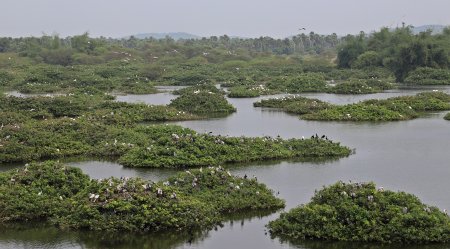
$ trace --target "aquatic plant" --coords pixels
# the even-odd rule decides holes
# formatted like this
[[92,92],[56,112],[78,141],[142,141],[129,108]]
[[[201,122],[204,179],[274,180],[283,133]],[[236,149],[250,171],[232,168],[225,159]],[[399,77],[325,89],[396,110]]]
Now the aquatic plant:
[[350,149],[330,140],[316,138],[308,139],[293,139],[285,140],[280,138],[264,137],[233,137],[215,136],[208,134],[199,134],[189,129],[183,128],[176,126],[150,126],[146,127],[140,127],[139,130],[143,137],[147,137],[151,136],[154,140],[146,147],[142,146],[134,147],[119,158],[119,162],[125,166],[136,167],[171,167],[175,168],[184,167],[195,167],[213,165],[217,165],[226,163],[247,162],[271,159],[302,158],[329,157],[344,157],[350,154]]
[[323,74],[317,73],[305,73],[299,75],[284,77],[274,78],[269,82],[267,83],[267,87],[273,90],[277,90],[281,92],[291,93],[314,92],[325,92],[328,88]]
[[278,108],[290,113],[300,114],[304,114],[316,112],[316,111],[326,109],[332,106],[332,105],[326,102],[317,99],[313,99],[299,96],[287,96],[287,97],[264,99],[257,102],[253,103],[254,107],[259,107]]
[[309,203],[297,207],[286,213],[282,213],[278,219],[271,221],[268,225],[272,236],[278,236],[288,239],[309,239],[332,240],[397,243],[417,243],[448,242],[450,238],[450,219],[448,215],[437,208],[422,203],[416,196],[403,192],[395,192],[376,187],[374,183],[347,183],[339,182],[317,191]]
[[225,94],[225,92],[221,89],[212,84],[200,84],[198,85],[190,86],[180,89],[176,90],[172,92],[175,95],[182,95],[188,93],[192,93],[200,91],[204,91],[216,93],[221,94]]
[[236,108],[229,104],[225,97],[221,94],[209,91],[202,90],[198,90],[193,92],[187,92],[181,95],[177,98],[171,101],[171,102],[168,106],[184,111],[199,115],[203,115],[205,116],[209,114],[220,113],[231,113],[236,111]]
[[[281,108],[286,111],[301,114],[300,118],[307,120],[340,121],[389,121],[408,120],[418,117],[422,112],[431,111],[439,111],[450,110],[450,95],[445,93],[436,91],[437,92],[427,92],[419,93],[414,96],[404,96],[391,98],[383,100],[374,99],[352,104],[342,105],[334,105],[314,99],[308,100],[305,98],[293,98],[291,97],[279,99],[270,99],[254,103],[254,106],[259,106]],[[290,105],[298,101],[298,108],[294,105]]]
[[80,169],[69,167],[57,162],[48,161],[41,163],[33,163],[22,168],[0,173],[0,224],[5,224],[24,221],[39,221],[55,225],[62,228],[84,229],[104,231],[126,231],[143,232],[167,230],[208,229],[224,220],[224,215],[231,212],[250,210],[272,210],[284,207],[284,202],[274,196],[272,191],[263,184],[257,183],[256,179],[247,179],[234,176],[221,167],[212,167],[180,173],[164,181],[155,183],[136,178],[111,178],[99,180],[91,179],[86,175],[81,173]]
[[80,156],[116,157],[124,166],[137,167],[190,167],[223,164],[221,163],[245,162],[269,159],[279,159],[299,157],[340,157],[349,155],[349,149],[331,141],[315,141],[312,146],[302,146],[308,144],[308,140],[303,141],[266,138],[239,138],[216,136],[208,134],[199,134],[189,129],[184,129],[178,126],[156,125],[145,127],[138,122],[196,119],[200,117],[166,106],[150,106],[143,104],[133,104],[111,101],[112,96],[94,91],[71,94],[66,96],[21,98],[0,96],[1,123],[0,134],[0,162],[28,162],[34,160]]
[[446,69],[442,69],[426,67],[421,67],[414,70],[415,71],[410,71],[404,81],[409,84],[428,85],[449,85],[450,83],[450,70]]
[[344,94],[367,94],[381,92],[385,90],[392,89],[393,85],[385,80],[377,79],[351,79],[351,80],[341,83],[336,84],[336,86],[332,87],[328,90],[329,93]]
[[263,95],[274,94],[276,91],[268,89],[263,85],[261,84],[256,86],[252,85],[244,86],[238,86],[232,87],[228,89],[229,93],[227,95],[228,97],[233,98],[242,98],[257,97]]

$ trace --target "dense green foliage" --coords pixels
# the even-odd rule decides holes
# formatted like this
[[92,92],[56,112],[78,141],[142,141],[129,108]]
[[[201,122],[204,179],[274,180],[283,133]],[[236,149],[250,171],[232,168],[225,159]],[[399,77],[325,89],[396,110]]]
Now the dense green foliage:
[[282,213],[278,219],[270,222],[268,226],[272,235],[279,236],[289,239],[310,239],[377,242],[415,243],[448,242],[450,238],[450,219],[448,215],[437,208],[422,203],[416,196],[402,192],[395,192],[376,188],[374,183],[347,183],[339,182],[316,192],[311,202],[293,209],[286,213]]
[[258,97],[264,95],[274,94],[276,91],[268,89],[263,85],[253,86],[255,85],[249,85],[247,86],[238,86],[232,87],[228,89],[229,93],[227,95],[228,97],[233,98],[239,98]]
[[327,86],[324,75],[319,73],[306,73],[304,74],[300,74],[296,76],[290,77],[282,77],[269,82],[266,86],[270,89],[277,90],[281,92],[291,93],[314,92],[323,92],[327,90]]
[[27,165],[23,168],[0,173],[0,224],[25,221],[34,221],[47,222],[65,228],[84,228],[92,230],[109,231],[131,231],[142,232],[168,230],[205,229],[217,224],[224,219],[223,214],[240,211],[251,210],[271,210],[280,208],[284,206],[283,201],[274,197],[273,193],[263,185],[253,180],[235,177],[220,167],[182,172],[166,181],[154,183],[137,178],[111,178],[100,180],[89,179],[87,175],[82,174],[80,169],[68,167],[57,162],[49,162]]
[[50,158],[58,158],[76,156],[116,157],[124,165],[132,167],[187,167],[213,165],[230,162],[246,162],[267,159],[278,159],[298,157],[307,157],[348,156],[349,149],[336,143],[315,142],[294,139],[290,140],[259,138],[243,138],[215,136],[208,134],[199,134],[192,130],[177,126],[161,125],[143,126],[139,122],[177,120],[199,118],[188,113],[164,106],[150,106],[142,104],[131,104],[112,101],[111,95],[75,93],[67,96],[22,98],[0,96],[0,162],[25,162]]
[[336,105],[330,108],[313,113],[304,115],[301,118],[309,120],[323,120],[346,121],[385,121],[406,120],[418,117],[422,112],[429,111],[437,111],[450,110],[450,95],[440,92],[426,92],[411,96],[404,96],[391,98],[384,100],[368,100],[358,103],[339,106]]
[[83,117],[85,119],[92,121],[96,121],[107,124],[127,124],[139,122],[160,121],[175,121],[199,118],[197,116],[166,106],[159,106],[140,104],[133,104],[122,102],[115,102],[113,96],[104,94],[94,89],[86,89],[65,95],[55,96],[42,96],[25,98],[0,95],[0,109],[2,112],[0,115],[0,122],[4,125],[22,123],[29,120],[42,120],[52,118],[66,117],[77,118]]
[[[391,31],[383,29],[368,36],[364,34],[339,38],[335,35],[323,36],[312,33],[308,35],[302,34],[284,40],[265,37],[254,39],[231,38],[227,36],[205,38],[196,40],[148,39],[137,39],[133,37],[122,39],[91,38],[86,34],[65,38],[50,36],[19,38],[0,38],[0,89],[15,90],[26,93],[70,92],[74,89],[93,87],[105,92],[142,93],[156,93],[155,85],[177,85],[220,84],[230,87],[230,97],[250,97],[277,92],[299,93],[304,92],[323,92],[330,91],[324,80],[371,79],[371,77],[390,82],[391,74],[395,74],[398,81],[402,81],[416,68],[428,67],[438,71],[421,73],[420,82],[426,82],[435,84],[448,83],[449,37],[448,28],[441,34],[422,33],[414,36],[407,27]],[[370,92],[364,86],[342,85],[343,89],[335,89],[342,93],[362,92]],[[417,74],[411,74],[407,81],[418,82]],[[337,52],[337,64],[341,69],[337,70],[334,63]]]
[[385,90],[391,89],[395,86],[385,80],[379,79],[352,79],[352,80],[345,82],[337,84],[329,89],[328,92],[332,93],[341,94],[367,94],[381,92]]
[[[226,163],[247,162],[271,159],[297,158],[336,157],[348,156],[350,153],[350,149],[328,140],[316,139],[292,139],[286,140],[279,138],[264,137],[260,138],[214,136],[207,134],[199,134],[189,129],[184,129],[177,126],[153,126],[139,129],[141,135],[150,139],[146,146],[139,146],[132,149],[119,159],[120,163],[126,166],[139,167],[194,167],[212,165],[216,165]],[[174,134],[169,137],[168,134]]]
[[223,113],[225,114],[235,112],[236,110],[226,99],[222,94],[206,90],[196,90],[194,91],[186,91],[177,98],[171,101],[169,106],[181,110],[196,114],[205,116],[211,114],[216,114]]
[[[384,67],[389,69],[395,74],[397,81],[410,83],[429,84],[440,84],[444,79],[443,83],[447,84],[448,74],[450,63],[450,28],[447,28],[440,34],[433,35],[431,31],[423,32],[419,34],[413,34],[410,27],[402,27],[391,31],[388,28],[384,28],[367,36],[363,33],[356,36],[347,35],[344,42],[338,51],[338,66],[342,68],[363,68]],[[430,72],[430,69],[423,69],[418,72],[410,74],[411,71],[422,67],[427,67],[439,70]],[[430,82],[427,77],[431,77]]]
[[216,93],[221,94],[225,94],[225,92],[214,85],[212,84],[200,84],[202,85],[197,85],[191,86],[176,90],[172,92],[175,95],[182,95],[184,94],[198,92],[203,91]]
[[450,95],[440,92],[425,92],[412,96],[404,96],[391,98],[383,100],[368,100],[357,103],[344,105],[334,105],[315,99],[311,99],[300,97],[290,97],[278,99],[269,99],[254,103],[255,107],[265,107],[280,108],[288,112],[300,114],[302,119],[311,120],[338,121],[385,121],[406,120],[418,117],[422,112],[431,111],[437,111],[450,110]]
[[287,97],[270,99],[264,99],[253,104],[255,107],[259,107],[278,108],[290,113],[300,114],[300,115],[309,113],[313,113],[331,107],[331,105],[325,102],[321,101],[317,99],[313,99],[297,96],[291,96]]
[[430,68],[418,68],[413,71],[409,72],[407,78],[406,76],[405,81],[406,83],[422,85],[449,85],[450,83],[450,70]]
[[86,34],[65,38],[50,36],[19,38],[0,38],[0,88],[29,93],[56,92],[68,92],[75,88],[83,88],[89,86],[108,92],[112,91],[139,94],[157,92],[153,85],[194,85],[208,83],[224,83],[234,85],[263,84],[273,77],[293,72],[299,73],[304,72],[330,70],[333,66],[330,61],[334,56],[333,48],[340,42],[336,35],[324,36],[311,33],[309,35],[301,34],[290,39],[278,40],[267,37],[255,39],[239,39],[226,36],[205,38],[200,40],[144,39],[129,38],[120,40],[100,38],[91,38]]

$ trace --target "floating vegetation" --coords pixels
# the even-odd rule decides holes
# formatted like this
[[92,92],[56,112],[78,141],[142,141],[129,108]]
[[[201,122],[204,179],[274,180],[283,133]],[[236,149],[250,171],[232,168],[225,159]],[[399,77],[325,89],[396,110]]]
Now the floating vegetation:
[[[368,100],[357,103],[344,105],[334,105],[316,100],[305,100],[305,98],[294,98],[272,99],[254,103],[255,106],[281,108],[286,111],[301,114],[300,118],[307,120],[340,121],[390,121],[407,120],[417,118],[421,113],[429,111],[439,111],[450,110],[450,96],[444,92],[426,92],[420,93],[414,96],[404,96],[391,98],[383,100]],[[291,104],[297,102],[302,107],[297,110],[293,107],[288,110]]]
[[282,213],[278,219],[268,224],[272,236],[278,236],[288,239],[308,239],[331,240],[395,243],[419,243],[448,242],[450,238],[450,219],[448,215],[437,208],[422,203],[416,196],[402,192],[396,192],[385,190],[381,187],[377,189],[374,183],[347,183],[339,182],[316,192],[311,202],[293,209],[286,213]]
[[267,83],[267,88],[281,92],[292,93],[315,92],[326,92],[328,88],[324,75],[319,73],[305,73],[300,75],[285,77],[281,77],[272,79],[271,81]]
[[49,161],[41,163],[33,163],[22,168],[0,173],[0,224],[36,221],[52,224],[62,228],[84,229],[104,231],[123,231],[146,232],[169,230],[208,229],[224,220],[224,215],[233,212],[252,210],[274,210],[284,207],[284,202],[274,196],[272,191],[263,184],[258,183],[255,179],[240,178],[232,175],[222,167],[213,167],[183,172],[162,182],[151,182],[136,178],[111,178],[99,180],[91,179],[79,169],[66,166],[56,162]]
[[262,100],[254,103],[254,107],[259,107],[278,108],[290,113],[299,114],[304,114],[311,113],[331,107],[332,105],[326,102],[317,99],[313,99],[299,96],[287,96],[287,97],[267,99]]
[[444,119],[449,120],[450,120],[450,113],[447,113],[444,117]]
[[264,86],[264,85],[261,84],[257,86],[237,86],[229,88],[229,92],[227,96],[231,98],[239,98],[258,97],[264,95],[273,94],[275,91],[269,89]]
[[341,83],[337,84],[333,87],[328,90],[329,93],[344,94],[365,94],[376,93],[381,92],[385,90],[391,89],[395,86],[393,84],[381,79],[353,79],[346,82]]
[[368,100],[358,103],[340,106],[334,106],[330,108],[313,113],[301,116],[302,119],[313,120],[353,121],[387,121],[408,120],[418,117],[422,112],[431,111],[437,111],[450,110],[450,95],[440,92],[425,92],[412,96],[404,96],[391,98],[384,100]]
[[172,92],[175,95],[182,95],[184,94],[197,92],[202,91],[211,92],[221,94],[225,94],[225,92],[214,85],[212,84],[201,84],[197,85],[191,86],[176,90]]
[[131,104],[112,101],[111,96],[102,94],[76,94],[66,96],[22,98],[0,96],[1,109],[0,120],[0,162],[21,162],[78,156],[115,157],[125,166],[134,167],[191,167],[223,164],[223,163],[246,162],[270,159],[283,159],[303,157],[341,157],[350,155],[349,149],[331,141],[270,138],[271,137],[258,138],[214,136],[210,134],[199,134],[192,130],[170,125],[159,125],[145,126],[138,123],[148,121],[182,120],[198,118],[197,116],[166,106],[150,106],[142,104]]
[[293,139],[285,140],[280,138],[264,137],[237,137],[215,136],[208,134],[199,134],[189,129],[183,128],[176,126],[154,126],[152,127],[143,127],[139,128],[139,133],[145,140],[146,145],[133,147],[124,154],[119,160],[122,165],[133,167],[169,167],[173,168],[184,167],[195,167],[228,163],[248,162],[272,159],[305,158],[315,158],[344,157],[350,155],[351,151],[350,149],[330,140],[323,138],[314,137],[310,139]]
[[450,70],[446,69],[442,69],[425,67],[420,67],[422,68],[418,68],[413,71],[409,72],[407,77],[403,80],[407,83],[411,84],[426,85],[449,85],[450,83]]
[[22,123],[26,120],[32,119],[37,120],[65,117],[78,118],[82,117],[92,121],[96,121],[108,124],[130,124],[139,122],[160,121],[175,121],[193,119],[198,119],[198,116],[170,107],[141,104],[134,104],[114,101],[114,97],[103,93],[95,89],[85,89],[63,95],[55,96],[44,96],[24,98],[11,96],[0,95],[0,109],[3,113],[0,116],[0,122],[5,125],[9,124]]
[[206,116],[210,114],[226,113],[231,113],[236,111],[236,108],[231,105],[222,94],[210,91],[204,90],[196,90],[192,92],[187,91],[176,99],[172,100],[169,106],[180,110],[200,115]]

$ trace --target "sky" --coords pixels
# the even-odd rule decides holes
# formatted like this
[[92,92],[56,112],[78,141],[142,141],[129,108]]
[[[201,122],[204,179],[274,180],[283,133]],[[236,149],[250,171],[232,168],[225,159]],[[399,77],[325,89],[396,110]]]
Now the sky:
[[313,32],[321,34],[336,33],[340,35],[355,34],[360,31],[371,32],[383,27],[398,27],[403,21],[408,25],[418,26],[426,24],[450,25],[450,0],[288,0],[142,0],[1,0],[0,29],[0,36],[40,36],[44,33],[49,35],[58,34],[63,37],[89,32],[90,36],[121,37],[139,33],[162,32],[187,32],[201,36],[222,35],[249,37],[270,36],[278,39],[299,33],[299,28],[305,28],[306,33]]

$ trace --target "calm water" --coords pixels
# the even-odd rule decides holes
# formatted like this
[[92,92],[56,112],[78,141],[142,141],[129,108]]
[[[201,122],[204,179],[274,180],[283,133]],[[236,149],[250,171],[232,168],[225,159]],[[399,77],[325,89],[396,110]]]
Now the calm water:
[[[450,173],[450,122],[443,119],[444,112],[432,113],[418,119],[407,121],[380,123],[358,123],[301,121],[296,116],[268,109],[254,108],[251,104],[258,99],[232,99],[228,100],[239,110],[226,118],[180,122],[176,124],[203,132],[235,136],[260,136],[267,135],[287,138],[325,134],[330,138],[355,149],[357,153],[347,158],[317,163],[311,163],[289,161],[275,162],[260,162],[249,165],[230,166],[232,173],[242,175],[257,176],[259,180],[280,193],[279,197],[286,199],[287,209],[309,201],[315,190],[339,180],[366,181],[373,181],[387,189],[407,191],[416,194],[426,203],[450,210],[450,198],[448,194]],[[113,235],[62,231],[51,228],[34,228],[8,229],[0,232],[0,248],[176,248],[256,248],[260,249],[279,248],[331,248],[335,249],[354,248],[400,248],[396,245],[384,246],[369,244],[301,241],[287,243],[265,234],[265,225],[280,215],[277,213],[268,215],[256,214],[232,217],[222,227],[198,235],[189,243],[189,237],[182,234],[169,234],[145,235],[127,234]],[[176,171],[169,170],[133,169],[124,168],[115,163],[100,161],[81,161],[69,163],[81,168],[92,177],[101,178],[112,176],[137,176],[153,180],[164,179]],[[335,103],[349,103],[371,98],[385,98],[402,95],[412,95],[423,90],[407,88],[379,94],[353,96],[328,94],[302,94],[305,96],[317,98]],[[174,96],[167,92],[153,95],[136,95],[120,96],[119,100],[125,101],[164,104],[169,103]],[[406,248],[435,249],[450,248],[450,245],[426,245]],[[450,93],[450,87],[439,89]],[[433,87],[426,90],[439,88]]]

